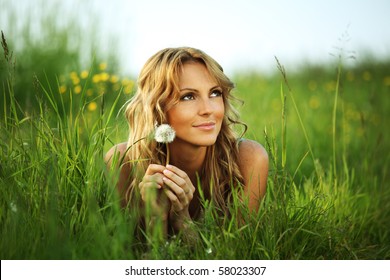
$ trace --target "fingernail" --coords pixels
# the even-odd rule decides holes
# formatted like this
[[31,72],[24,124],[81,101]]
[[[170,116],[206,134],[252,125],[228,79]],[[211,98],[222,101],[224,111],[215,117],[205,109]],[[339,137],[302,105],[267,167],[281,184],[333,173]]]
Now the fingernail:
[[166,175],[169,175],[170,173],[170,171],[166,169],[162,172]]

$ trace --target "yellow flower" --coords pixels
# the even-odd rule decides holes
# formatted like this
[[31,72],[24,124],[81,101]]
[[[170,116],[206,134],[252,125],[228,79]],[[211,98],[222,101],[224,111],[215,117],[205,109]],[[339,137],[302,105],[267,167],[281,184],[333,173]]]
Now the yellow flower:
[[125,78],[125,79],[122,80],[122,84],[124,87],[124,93],[127,94],[131,94],[133,89],[134,83],[133,81]]
[[74,89],[75,94],[80,94],[82,90],[82,87],[79,85],[77,85]]
[[93,90],[91,89],[87,89],[87,93],[86,91],[87,96],[92,96],[93,94]]
[[80,83],[80,78],[76,76],[71,78],[74,85],[76,85]]
[[364,71],[363,76],[363,80],[368,81],[370,81],[372,77],[370,72],[368,71]]
[[100,77],[101,81],[105,82],[109,80],[110,76],[108,73],[104,72],[100,74]]
[[89,72],[87,70],[83,70],[85,71],[82,71],[80,75],[82,79],[86,79],[88,76]]
[[119,77],[115,75],[112,75],[110,79],[110,82],[115,84],[116,83],[119,81]]
[[386,86],[390,86],[390,76],[386,76],[383,81],[384,85]]
[[75,71],[74,72],[73,70],[70,74],[70,76],[72,79],[79,76],[78,75]]
[[99,64],[99,69],[102,71],[106,69],[107,67],[107,63],[103,63],[105,62]]
[[93,83],[99,83],[101,80],[100,74],[95,74],[92,78]]
[[133,82],[129,79],[125,78],[124,79],[123,78],[121,82],[123,86],[125,86]]
[[66,92],[67,89],[65,85],[61,85],[59,88],[59,92],[62,94]]
[[334,81],[330,81],[325,84],[325,89],[327,92],[331,92],[335,91],[336,87],[336,82]]
[[87,107],[89,111],[95,111],[97,108],[97,103],[96,102],[93,102],[89,103]]
[[313,96],[312,96],[309,101],[309,104],[310,108],[315,109],[317,109],[320,105],[320,103],[317,97]]

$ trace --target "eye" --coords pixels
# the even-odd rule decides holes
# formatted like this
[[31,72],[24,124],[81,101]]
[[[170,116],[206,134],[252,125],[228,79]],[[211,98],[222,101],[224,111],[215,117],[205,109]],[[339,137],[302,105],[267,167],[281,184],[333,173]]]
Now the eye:
[[217,89],[213,90],[210,94],[211,97],[219,97],[223,95],[221,94],[223,94],[221,90]]
[[195,99],[194,94],[190,93],[187,93],[183,95],[180,97],[180,100],[184,101],[193,100]]

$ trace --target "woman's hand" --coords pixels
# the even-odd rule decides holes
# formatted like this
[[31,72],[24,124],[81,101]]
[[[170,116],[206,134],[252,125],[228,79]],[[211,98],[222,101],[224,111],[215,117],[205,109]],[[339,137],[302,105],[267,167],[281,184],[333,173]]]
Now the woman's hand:
[[142,181],[139,185],[141,197],[147,207],[150,207],[153,216],[156,215],[161,215],[164,221],[168,218],[167,214],[169,209],[169,203],[166,197],[162,195],[162,189],[164,185],[163,176],[164,178],[163,172],[166,168],[164,166],[155,164],[150,164],[147,169],[144,176]]
[[195,188],[187,174],[183,171],[176,167],[169,164],[162,172],[164,175],[162,179],[166,187],[163,188],[164,192],[168,198],[171,203],[171,205],[169,213],[169,217],[171,224],[175,230],[181,229],[184,225],[185,221],[191,219],[189,212],[189,206],[194,196]]

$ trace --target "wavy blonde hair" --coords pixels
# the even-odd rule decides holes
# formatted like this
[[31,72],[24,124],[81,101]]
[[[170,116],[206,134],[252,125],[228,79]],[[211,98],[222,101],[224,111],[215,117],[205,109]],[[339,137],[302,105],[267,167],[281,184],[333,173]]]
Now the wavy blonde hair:
[[239,114],[232,105],[232,101],[237,100],[230,92],[235,86],[224,73],[222,67],[212,58],[200,50],[187,47],[167,48],[158,52],[149,59],[141,70],[138,80],[138,90],[128,104],[125,111],[129,126],[129,136],[126,156],[132,167],[133,172],[129,188],[126,192],[126,200],[129,201],[132,193],[136,189],[150,163],[164,164],[166,160],[166,146],[150,139],[156,124],[167,123],[166,113],[179,99],[179,76],[185,63],[193,62],[203,64],[222,89],[222,93],[225,109],[225,114],[219,135],[215,144],[207,148],[206,157],[201,171],[198,175],[200,185],[206,199],[211,199],[219,205],[222,209],[226,209],[226,202],[232,186],[238,186],[244,182],[238,166],[238,138],[232,126],[240,123],[244,128],[242,134],[246,132],[246,125],[239,121]]

